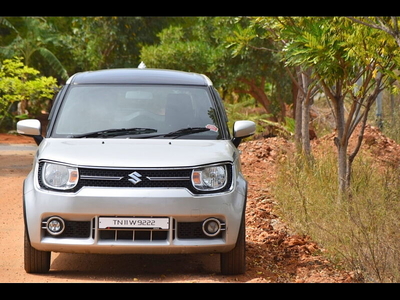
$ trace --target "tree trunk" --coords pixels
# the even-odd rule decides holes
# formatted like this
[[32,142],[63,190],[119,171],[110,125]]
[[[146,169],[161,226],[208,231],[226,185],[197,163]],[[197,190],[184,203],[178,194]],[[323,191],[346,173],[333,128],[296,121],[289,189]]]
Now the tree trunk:
[[308,159],[312,158],[311,157],[311,148],[309,131],[310,115],[310,109],[312,102],[312,98],[311,100],[309,91],[310,87],[310,84],[308,75],[303,72],[301,75],[301,79],[303,90],[305,95],[302,102],[302,121],[301,128],[302,132],[301,136],[302,144],[302,148],[303,152]]
[[348,190],[349,184],[348,180],[350,177],[348,165],[347,148],[347,143],[342,144],[340,141],[341,139],[337,137],[338,144],[336,145],[338,149],[338,170],[339,192],[339,201],[341,200]]
[[304,100],[304,94],[301,90],[304,88],[301,85],[301,71],[297,69],[297,81],[300,87],[297,90],[297,94],[296,96],[294,116],[295,122],[295,142],[296,148],[299,153],[302,151],[302,120],[302,104]]
[[277,122],[278,120],[277,116],[273,114],[270,101],[268,97],[265,93],[264,91],[257,91],[255,92],[250,94],[255,98],[255,100],[263,106],[268,114],[269,114],[269,117],[268,118],[270,121]]
[[305,71],[300,68],[296,69],[298,90],[296,99],[295,120],[296,120],[295,127],[295,136],[296,148],[298,152],[304,154],[307,158],[307,159],[311,158],[311,148],[309,131],[310,115],[310,108],[312,104],[312,95],[309,76],[310,70]]
[[239,80],[248,86],[248,89],[244,90],[240,89],[235,89],[235,92],[240,93],[245,93],[249,94],[259,103],[264,107],[266,111],[269,115],[268,120],[275,122],[279,121],[276,115],[275,116],[271,108],[271,102],[266,93],[265,92],[265,78],[262,79],[260,83],[258,83],[254,80],[249,80],[243,78]]
[[311,148],[309,131],[310,113],[310,108],[309,99],[305,99],[303,102],[302,109],[302,145],[303,153],[309,158],[311,155]]
[[28,114],[28,101],[25,99],[21,100],[18,104],[17,111],[18,115]]
[[345,136],[345,120],[344,101],[341,96],[336,96],[336,98],[333,102],[335,113],[337,130],[337,134],[335,138],[335,144],[338,150],[338,170],[339,198],[339,202],[346,193],[350,183],[348,180],[349,176],[348,171],[349,171],[348,166],[347,152],[348,144],[348,137]]

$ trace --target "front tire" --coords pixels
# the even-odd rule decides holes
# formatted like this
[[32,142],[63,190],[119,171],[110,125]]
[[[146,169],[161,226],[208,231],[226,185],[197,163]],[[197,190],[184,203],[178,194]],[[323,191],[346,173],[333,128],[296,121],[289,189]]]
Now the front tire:
[[245,237],[245,218],[243,213],[243,215],[239,231],[238,237],[235,248],[234,248],[229,252],[220,254],[220,263],[221,273],[224,275],[237,275],[245,273],[246,269],[246,257],[245,248],[246,244]]
[[30,241],[28,235],[27,229],[25,227],[24,236],[24,268],[27,273],[46,273],[50,270],[51,252],[47,251],[41,251],[37,250],[31,246]]

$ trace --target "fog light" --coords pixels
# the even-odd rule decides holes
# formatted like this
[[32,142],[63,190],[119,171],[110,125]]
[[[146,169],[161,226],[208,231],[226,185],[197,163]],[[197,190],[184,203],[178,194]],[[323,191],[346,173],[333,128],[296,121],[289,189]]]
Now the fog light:
[[204,234],[211,237],[218,235],[221,230],[221,224],[219,220],[215,218],[209,218],[203,222],[203,226],[202,226]]
[[64,230],[65,228],[65,224],[63,219],[59,217],[51,217],[47,220],[46,224],[46,228],[49,233],[53,235],[57,235],[61,234]]

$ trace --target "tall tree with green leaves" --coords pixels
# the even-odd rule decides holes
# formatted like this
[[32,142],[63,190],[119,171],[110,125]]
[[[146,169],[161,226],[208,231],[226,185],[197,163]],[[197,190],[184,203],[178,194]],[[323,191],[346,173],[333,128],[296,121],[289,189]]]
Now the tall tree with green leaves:
[[[388,38],[392,37],[400,48],[400,29],[399,25],[400,17],[396,16],[378,16],[372,17],[347,17],[354,22],[385,32],[388,36]],[[380,129],[387,132],[393,138],[399,142],[400,136],[400,132],[397,123],[399,122],[398,111],[399,106],[395,104],[398,99],[395,99],[393,93],[390,98],[390,110],[388,115],[384,116],[382,113],[382,95],[380,95],[380,100],[378,97],[377,110],[377,122]],[[393,72],[393,77],[399,82],[399,74]],[[396,62],[400,65],[400,61]]]
[[8,18],[0,17],[0,24],[2,27],[3,32],[8,29],[9,31],[7,37],[1,40],[2,44],[0,47],[0,57],[4,58],[23,57],[25,66],[35,67],[38,59],[35,55],[39,55],[61,78],[66,79],[68,78],[68,73],[56,55],[49,48],[50,45],[56,45],[61,46],[59,34],[43,17],[10,17]]
[[[244,96],[250,96],[265,109],[271,120],[277,120],[282,117],[285,106],[282,104],[291,101],[290,81],[274,51],[264,52],[256,50],[257,46],[264,45],[269,42],[258,38],[256,31],[265,29],[250,27],[250,18],[228,17],[198,17],[188,26],[172,26],[159,33],[160,43],[156,45],[142,47],[141,57],[148,67],[168,68],[203,73],[213,79],[215,86],[219,88],[223,94],[235,93]],[[253,46],[248,46],[250,41]]]
[[112,68],[129,67],[137,67],[140,62],[139,54],[141,47],[158,42],[157,33],[163,29],[167,24],[175,22],[175,18],[169,17],[128,17],[106,16],[98,16],[94,17],[65,17],[71,19],[71,29],[72,33],[71,40],[72,47],[71,52],[77,67],[74,72],[81,71]]
[[[392,74],[399,66],[396,62],[399,54],[399,50],[393,39],[389,40],[385,34],[378,30],[357,24],[344,17],[314,17],[305,19],[304,27],[300,34],[292,36],[292,40],[284,48],[286,63],[292,66],[310,67],[313,72],[312,76],[316,78],[324,93],[332,105],[336,124],[336,135],[334,142],[338,151],[338,170],[339,192],[340,196],[348,195],[350,184],[352,163],[360,148],[369,111],[379,93],[385,88],[391,88]],[[354,149],[349,149],[349,139],[356,131],[358,127],[358,141]],[[362,78],[362,85],[358,84]]]
[[[293,67],[285,67],[293,83],[294,103],[295,135],[294,133],[296,148],[299,153],[304,154],[306,158],[311,159],[312,157],[310,139],[310,112],[313,102],[313,98],[320,90],[315,77],[312,77],[312,70],[309,66],[297,65]],[[265,29],[265,32],[269,34],[270,38],[274,40],[276,49],[279,49],[280,59],[284,61],[283,50],[287,44],[291,42],[294,36],[301,35],[303,24],[303,18],[283,17],[252,17],[252,23],[256,26],[260,26]],[[259,50],[269,50],[264,47]]]

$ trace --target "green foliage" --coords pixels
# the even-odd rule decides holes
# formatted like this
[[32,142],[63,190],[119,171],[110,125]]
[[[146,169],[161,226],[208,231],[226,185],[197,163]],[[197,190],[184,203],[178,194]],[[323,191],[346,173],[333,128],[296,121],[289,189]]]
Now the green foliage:
[[42,17],[11,17],[9,18],[0,18],[0,24],[12,30],[12,34],[10,33],[0,49],[0,55],[9,59],[16,56],[24,58],[24,61],[27,66],[31,67],[43,65],[49,65],[51,70],[65,80],[68,78],[67,72],[62,64],[55,54],[50,49],[54,50],[58,47],[62,47],[66,45],[64,42],[64,36],[55,30],[51,23],[47,22],[47,19]]
[[261,114],[254,110],[255,106],[254,103],[254,99],[248,99],[244,101],[233,103],[224,103],[228,118],[228,126],[231,130],[235,121],[242,120],[248,120],[256,122],[256,131],[255,135],[259,135],[264,133],[265,129],[265,125],[260,121],[264,118],[268,118],[268,114],[262,112]]
[[295,121],[294,119],[289,117],[285,117],[283,122],[274,122],[269,120],[263,119],[259,119],[260,122],[263,122],[269,126],[276,128],[276,132],[278,136],[286,137],[290,137],[294,135],[295,131]]
[[161,68],[181,70],[209,74],[217,52],[208,44],[201,41],[188,39],[188,35],[182,27],[169,27],[160,32],[158,35],[161,44],[144,47],[142,49],[141,58],[149,68]]
[[231,130],[235,121],[242,120],[249,120],[255,122],[256,128],[255,137],[262,136],[270,134],[288,138],[293,136],[295,128],[295,120],[289,117],[285,117],[285,122],[274,122],[267,119],[271,116],[266,113],[256,105],[255,100],[251,98],[247,98],[246,100],[238,102],[230,103],[224,103],[228,118],[228,125]]
[[[141,50],[141,58],[148,67],[175,69],[207,74],[213,81],[214,85],[225,93],[234,93],[239,96],[240,101],[245,101],[249,95],[265,108],[268,114],[277,118],[281,108],[280,102],[290,103],[292,99],[290,80],[277,56],[277,52],[272,51],[273,47],[272,41],[264,36],[265,30],[261,28],[251,27],[249,18],[241,17],[234,18],[230,17],[200,17],[190,27],[180,26],[173,26],[166,28],[158,34],[161,43],[149,46],[144,46]],[[268,51],[263,50],[270,47]]]
[[285,37],[288,41],[283,49],[284,60],[287,65],[307,67],[312,67],[314,73],[318,75],[321,80],[328,84],[335,85],[339,80],[343,80],[342,84],[345,84],[344,90],[345,92],[353,90],[358,77],[361,75],[360,70],[364,68],[374,70],[374,77],[378,71],[390,75],[394,75],[393,67],[399,56],[399,49],[393,38],[388,38],[387,33],[376,29],[354,23],[345,17],[296,17],[292,18],[281,18],[286,22],[282,32],[282,37]]
[[397,229],[400,225],[399,215],[400,211],[400,178],[398,174],[398,169],[387,166],[379,169],[370,159],[360,155],[355,162],[353,169],[354,174],[351,189],[351,197],[346,201],[338,202],[337,193],[337,174],[335,174],[335,156],[332,146],[321,149],[323,154],[311,164],[301,157],[291,158],[285,163],[281,165],[277,181],[273,189],[274,196],[279,204],[278,209],[281,217],[287,222],[298,232],[308,235],[327,250],[326,254],[336,261],[344,264],[346,268],[356,270],[365,282],[400,282],[400,273],[398,267],[400,263],[400,235]]
[[74,68],[74,72],[98,69],[130,67],[137,67],[140,62],[139,52],[142,46],[156,44],[159,40],[156,34],[165,27],[176,22],[176,17],[133,17],[91,16],[89,17],[64,17],[71,21],[70,45],[71,44],[70,54],[72,54],[74,66],[71,61],[71,68]]
[[[40,76],[38,71],[24,65],[21,58],[5,59],[0,68],[0,129],[4,130],[14,126],[15,121],[30,116],[35,117],[43,110],[47,110],[49,106],[49,102],[52,98],[57,89],[56,78]],[[20,103],[26,104],[23,111],[19,111],[16,106]]]
[[344,23],[336,22],[334,18],[324,17],[296,17],[291,19],[292,23],[288,22],[282,32],[283,36],[289,41],[282,50],[285,58],[285,64],[294,66],[312,67],[314,72],[323,76],[328,76],[336,78],[340,78],[344,76],[344,69],[347,66],[345,62],[346,58],[346,47],[344,33]]

